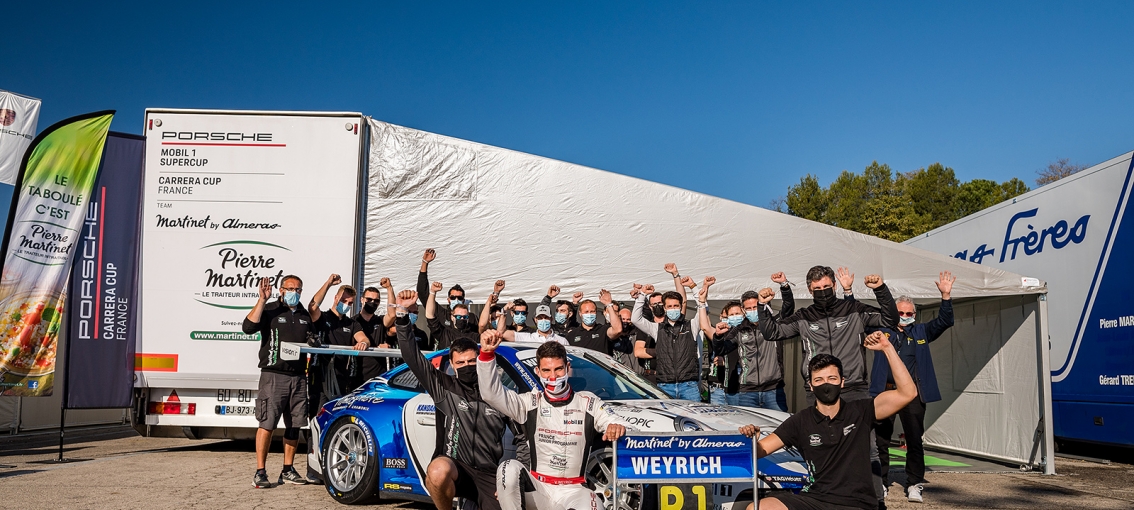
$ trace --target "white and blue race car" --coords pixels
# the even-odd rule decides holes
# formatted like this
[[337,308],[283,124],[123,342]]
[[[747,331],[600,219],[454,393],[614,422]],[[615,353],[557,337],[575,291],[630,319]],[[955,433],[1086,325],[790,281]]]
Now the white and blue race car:
[[[431,502],[423,483],[425,469],[433,455],[437,435],[433,401],[404,363],[380,377],[367,382],[348,395],[326,403],[312,422],[317,449],[307,460],[314,469],[322,471],[326,487],[333,498],[342,503],[363,503],[377,498]],[[604,353],[568,346],[572,370],[569,381],[573,389],[595,392],[632,430],[661,432],[732,431],[745,424],[757,424],[766,435],[790,415],[776,411],[675,400]],[[759,460],[760,491],[801,490],[810,475],[801,457],[793,450],[783,450]],[[541,387],[533,371],[537,343],[506,343],[495,350],[505,386],[522,393]],[[611,444],[600,444],[588,454],[586,477],[589,485],[598,493],[609,495]],[[721,509],[742,508],[752,499],[752,487],[741,484],[714,484],[713,501]],[[618,508],[637,510],[654,506],[648,490],[630,485],[621,489]],[[435,367],[449,373],[447,349],[425,355]],[[505,459],[516,455],[510,431],[504,437]],[[604,504],[609,510],[616,507],[609,499]]]

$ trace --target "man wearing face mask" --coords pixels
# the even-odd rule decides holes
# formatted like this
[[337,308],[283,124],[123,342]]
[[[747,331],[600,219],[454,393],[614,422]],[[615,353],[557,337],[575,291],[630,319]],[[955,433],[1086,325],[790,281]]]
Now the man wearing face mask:
[[600,294],[600,302],[604,304],[604,312],[605,322],[601,323],[597,322],[597,305],[591,300],[583,300],[579,305],[581,325],[569,329],[565,335],[570,345],[581,347],[612,355],[614,343],[622,333],[622,324],[618,317],[613,310],[613,303],[611,295],[606,289],[601,289]]
[[[381,303],[380,290],[376,287],[367,287],[362,294],[360,311],[353,318],[363,333],[370,341],[372,347],[383,348],[390,347],[391,336],[384,333],[394,326],[394,316],[390,313],[379,315],[375,312],[379,310]],[[360,367],[360,382],[364,382],[384,373],[400,363],[399,359],[391,358],[363,357],[356,360]],[[380,279],[379,285],[386,290],[387,296],[392,298],[394,294],[393,286],[389,278],[385,277]]]
[[[758,500],[760,510],[786,510],[874,509],[878,506],[870,474],[869,453],[873,446],[869,432],[874,421],[888,418],[916,397],[916,387],[894,347],[881,332],[874,332],[864,340],[866,348],[884,356],[896,382],[894,390],[885,391],[870,399],[848,400],[840,396],[845,381],[843,367],[839,358],[826,354],[815,355],[808,363],[809,383],[813,389],[817,402],[790,417],[757,442],[757,457],[764,457],[784,448],[795,448],[807,463],[812,477],[800,494],[778,493]],[[759,437],[759,429],[753,425],[740,426],[740,432],[749,437]],[[750,504],[747,509],[752,510],[755,505]]]
[[[803,352],[800,371],[805,383],[809,381],[808,362],[818,354],[830,354],[844,361],[846,377],[843,399],[849,401],[870,398],[864,355],[863,339],[867,327],[896,327],[898,320],[897,308],[888,288],[879,275],[869,275],[864,278],[864,284],[874,292],[879,309],[854,300],[838,299],[835,295],[835,273],[829,266],[813,266],[806,275],[807,286],[815,303],[786,317],[761,321],[758,325],[765,339],[776,341],[799,335]],[[879,507],[884,508],[885,489],[882,484],[881,466],[875,449],[870,450]],[[775,296],[760,296],[761,313],[771,318],[771,308],[767,305]],[[813,404],[815,397],[810,387],[805,385],[807,401]]]
[[490,294],[480,317],[478,327],[478,334],[490,329],[496,330],[500,320],[504,320],[503,306],[499,304],[499,297],[505,286],[505,280],[497,280],[494,285],[492,294]]
[[310,315],[300,302],[303,281],[293,274],[280,279],[280,298],[268,303],[272,293],[271,278],[260,279],[258,300],[243,322],[242,331],[246,334],[258,333],[260,337],[259,360],[260,376],[255,410],[259,425],[256,434],[257,471],[254,476],[254,488],[272,488],[266,474],[266,461],[273,431],[282,417],[286,429],[283,436],[284,452],[284,465],[278,483],[307,484],[306,480],[294,469],[293,464],[301,427],[306,423],[307,389],[305,374],[306,356],[302,354],[297,360],[287,361],[281,359],[280,347],[283,342],[306,343],[313,326]]
[[[922,502],[925,466],[923,440],[926,404],[941,400],[930,350],[930,344],[942,335],[953,323],[953,312],[951,302],[951,290],[955,277],[948,271],[940,273],[936,284],[941,294],[940,308],[936,318],[926,323],[916,323],[916,309],[912,299],[903,295],[896,300],[900,319],[896,329],[882,328],[877,329],[887,336],[907,370],[913,377],[918,396],[898,411],[897,416],[901,418],[907,446],[905,469],[907,477],[907,499],[912,502]],[[895,378],[884,355],[876,351],[871,372],[870,395],[875,396],[896,387]],[[889,469],[889,446],[894,427],[894,416],[879,421],[876,428],[877,448],[881,463],[884,486],[890,486],[887,476]]]
[[[719,336],[709,325],[707,310],[703,309],[700,315],[702,328],[713,341],[713,348],[718,355],[727,355],[737,351],[738,355],[733,372],[737,378],[737,405],[775,410],[786,412],[787,408],[783,377],[783,351],[782,342],[765,340],[758,327],[760,318],[758,308],[760,294],[775,296],[773,289],[765,288],[759,292],[747,291],[741,296],[740,307],[734,307],[728,310],[727,323],[730,330]],[[786,284],[786,277],[780,272],[772,276],[773,281],[781,284],[781,290],[787,297],[779,315],[784,318],[795,312],[790,289]],[[715,277],[705,277],[703,289],[698,298],[702,304],[708,301],[708,290],[716,281]]]
[[635,300],[635,306],[632,312],[632,323],[648,337],[656,341],[653,353],[647,350],[645,341],[639,337],[635,346],[635,355],[641,358],[657,358],[656,380],[658,387],[674,398],[683,399],[697,402],[701,401],[699,385],[700,367],[700,356],[697,339],[700,329],[700,322],[685,319],[682,312],[685,305],[681,295],[676,292],[666,292],[663,296],[663,305],[665,309],[665,320],[660,323],[653,322],[643,317],[647,293],[642,291],[646,288],[639,284],[634,284],[631,295]]
[[461,304],[456,304],[451,310],[445,310],[450,313],[448,322],[438,315],[444,313],[439,310],[435,299],[436,293],[442,290],[443,286],[441,282],[435,282],[429,287],[430,295],[425,301],[427,323],[430,330],[430,337],[434,341],[436,349],[446,349],[457,339],[464,338],[475,342],[478,337],[478,320],[469,310],[469,306],[463,303],[463,293]]
[[503,339],[507,341],[540,342],[554,341],[563,345],[568,345],[566,338],[560,335],[553,330],[552,323],[552,317],[550,308],[544,304],[537,307],[535,320],[536,324],[536,331],[519,332],[505,329],[503,323],[498,323],[498,327],[497,331],[501,333]]
[[[351,346],[357,350],[365,350],[370,347],[370,341],[357,321],[349,316],[356,297],[356,290],[348,285],[341,285],[335,295],[333,307],[322,312],[319,308],[330,287],[342,283],[339,274],[332,274],[315,294],[308,306],[315,331],[322,335],[324,344],[342,346]],[[350,392],[360,384],[360,375],[355,356],[316,355],[309,368],[309,416],[314,417],[323,404],[329,400]]]
[[481,387],[478,380],[476,361],[478,350],[476,343],[464,337],[455,339],[450,347],[449,362],[456,375],[449,375],[434,367],[421,353],[414,340],[407,309],[418,299],[414,291],[403,291],[397,294],[396,325],[399,348],[407,365],[434,401],[436,416],[436,449],[426,471],[425,485],[437,509],[451,510],[453,498],[458,496],[477,501],[479,508],[483,510],[500,509],[496,496],[496,471],[503,454],[503,437],[508,418],[483,401]]
[[547,293],[541,301],[540,305],[547,306],[554,311],[552,318],[552,330],[556,333],[562,336],[566,336],[566,331],[579,325],[575,315],[575,307],[579,303],[583,296],[583,292],[576,292],[573,296],[573,301],[559,300],[553,303],[552,300],[560,294],[561,290],[558,286],[552,284],[549,288]]
[[501,463],[498,473],[497,491],[502,509],[519,510],[522,506],[522,492],[516,483],[505,483],[509,480],[526,479],[535,489],[536,507],[542,509],[593,509],[601,507],[602,502],[585,484],[586,453],[590,439],[600,433],[605,441],[615,441],[624,434],[626,429],[598,396],[588,391],[574,392],[568,382],[570,364],[566,349],[556,342],[543,343],[536,351],[536,373],[544,389],[535,388],[529,393],[521,395],[503,386],[494,353],[504,337],[497,331],[486,331],[481,338],[481,351],[477,363],[478,376],[485,401],[525,428],[531,457],[530,470],[517,460],[507,460]]
[[[448,292],[446,301],[436,306],[435,315],[443,325],[453,326],[454,322],[451,316],[456,306],[465,305],[465,311],[470,323],[475,327],[479,322],[479,318],[474,314],[469,313],[468,304],[465,299],[465,293],[461,285],[454,285]],[[429,304],[424,300],[428,296],[431,300],[435,300],[436,292],[440,292],[440,288],[435,292],[431,292],[431,287],[428,275],[428,264],[436,259],[436,251],[431,248],[424,251],[416,289],[419,297],[422,301],[421,305],[428,308]],[[432,339],[437,342],[437,338]],[[436,347],[439,349],[444,347]]]

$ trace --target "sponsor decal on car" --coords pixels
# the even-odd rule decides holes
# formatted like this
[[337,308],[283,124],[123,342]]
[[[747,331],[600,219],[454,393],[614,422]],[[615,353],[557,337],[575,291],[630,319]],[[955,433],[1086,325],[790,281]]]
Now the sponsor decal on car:
[[413,488],[412,486],[402,484],[394,483],[383,483],[382,490],[388,491],[405,492],[412,492]]
[[408,460],[405,458],[385,458],[383,463],[383,467],[387,469],[408,469]]

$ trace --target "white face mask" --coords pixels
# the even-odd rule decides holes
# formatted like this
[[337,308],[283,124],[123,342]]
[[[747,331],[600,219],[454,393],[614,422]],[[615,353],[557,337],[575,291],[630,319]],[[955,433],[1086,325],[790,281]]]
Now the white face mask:
[[899,324],[903,326],[908,326],[914,323],[916,317],[900,317],[899,320]]
[[540,377],[541,382],[549,395],[557,397],[565,393],[568,387],[567,385],[568,379],[567,377],[549,378]]

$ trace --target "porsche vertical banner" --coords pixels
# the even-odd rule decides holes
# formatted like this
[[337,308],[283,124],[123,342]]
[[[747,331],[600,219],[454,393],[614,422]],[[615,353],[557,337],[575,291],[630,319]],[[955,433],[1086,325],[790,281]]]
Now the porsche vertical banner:
[[135,331],[137,320],[136,280],[137,271],[139,220],[143,175],[144,137],[112,132],[108,135],[99,174],[80,229],[66,307],[68,324],[64,377],[67,381],[64,406],[69,409],[130,407],[133,390]]
[[22,160],[7,225],[8,235],[3,238],[3,264],[0,271],[0,396],[46,396],[51,394],[54,378],[57,342],[65,300],[64,295],[73,258],[114,111],[102,111],[70,118],[51,126],[35,138]]
[[13,185],[19,170],[22,157],[35,135],[41,102],[40,100],[0,90],[0,184]]

